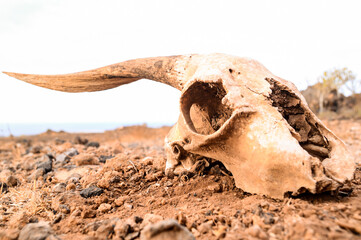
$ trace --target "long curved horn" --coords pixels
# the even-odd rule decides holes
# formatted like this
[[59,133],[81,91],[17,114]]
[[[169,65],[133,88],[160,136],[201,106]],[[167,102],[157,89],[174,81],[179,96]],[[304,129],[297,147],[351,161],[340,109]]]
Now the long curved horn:
[[115,64],[92,70],[69,74],[51,75],[21,74],[19,73],[3,72],[8,75],[31,84],[50,89],[67,92],[88,92],[99,91],[116,87],[125,84],[133,82],[138,80],[144,78],[164,83],[174,87],[180,90],[182,85],[182,80],[178,77],[178,73],[174,69],[178,59],[179,60],[184,56],[170,56],[168,57],[160,57],[137,59],[127,61]]

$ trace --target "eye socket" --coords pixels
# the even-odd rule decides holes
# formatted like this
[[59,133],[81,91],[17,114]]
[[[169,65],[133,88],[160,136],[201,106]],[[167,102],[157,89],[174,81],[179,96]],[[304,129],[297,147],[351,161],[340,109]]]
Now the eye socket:
[[227,105],[222,104],[222,100],[226,93],[225,89],[221,83],[214,83],[196,82],[188,88],[186,92],[182,95],[181,100],[181,109],[187,123],[191,130],[195,132],[203,135],[207,135],[211,134],[215,132],[230,118],[232,111]]

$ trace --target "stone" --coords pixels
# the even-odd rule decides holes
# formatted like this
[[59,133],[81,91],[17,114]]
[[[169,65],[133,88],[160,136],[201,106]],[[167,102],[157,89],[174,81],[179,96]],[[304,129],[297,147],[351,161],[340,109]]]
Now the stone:
[[8,229],[5,231],[0,231],[0,239],[3,240],[17,240],[20,232],[18,229]]
[[131,230],[131,226],[129,224],[122,221],[118,221],[115,226],[114,229],[115,236],[118,238],[125,238],[125,236],[129,233],[130,233]]
[[200,233],[205,234],[211,231],[212,229],[212,223],[213,225],[212,221],[208,221],[208,222],[203,223],[199,225],[197,229]]
[[32,173],[30,177],[30,181],[37,180],[45,174],[45,172],[44,168],[40,168],[38,169],[37,169]]
[[79,154],[76,148],[72,148],[68,149],[68,150],[64,152],[64,154],[70,157],[71,157],[75,156]]
[[48,155],[44,155],[43,159],[45,160],[37,164],[37,169],[43,168],[45,173],[47,173],[51,171],[52,171],[52,159],[53,157]]
[[100,195],[104,192],[103,189],[93,186],[90,187],[85,189],[83,189],[80,193],[80,194],[83,198],[87,198],[95,196],[99,196]]
[[67,162],[70,158],[70,157],[63,153],[56,156],[56,162],[59,163],[63,163]]
[[99,161],[97,157],[91,154],[90,154],[82,153],[84,154],[80,154],[74,157],[73,160],[77,166],[90,165],[98,165],[99,163]]
[[94,218],[96,215],[96,211],[90,209],[86,209],[81,212],[81,217],[84,218]]
[[11,175],[7,177],[6,183],[9,187],[13,187],[18,186],[20,182],[15,176]]
[[77,144],[84,145],[88,143],[88,139],[80,137],[81,136],[76,136],[74,140],[74,143]]
[[35,223],[30,223],[25,226],[20,232],[18,240],[44,240],[54,234],[50,226],[47,222],[39,221],[41,222]]
[[258,225],[256,225],[249,227],[245,232],[251,236],[258,239],[266,239],[264,240],[268,239],[268,236],[266,232],[261,229]]
[[90,142],[86,144],[86,147],[93,147],[97,148],[101,145],[97,142]]
[[103,213],[109,212],[112,208],[113,207],[109,204],[107,203],[103,203],[99,205],[98,210],[99,211]]
[[142,224],[143,227],[148,225],[149,224],[153,224],[159,222],[163,220],[163,217],[159,215],[148,213],[146,214],[145,214]]
[[66,184],[64,183],[58,183],[56,184],[55,184],[54,188],[53,186],[52,192],[56,193],[60,193],[65,192],[66,188]]
[[195,240],[195,238],[191,232],[185,227],[181,226],[176,220],[172,219],[168,220],[166,220],[153,224],[146,226],[142,231],[140,237],[141,240],[162,240],[166,239],[179,240]]

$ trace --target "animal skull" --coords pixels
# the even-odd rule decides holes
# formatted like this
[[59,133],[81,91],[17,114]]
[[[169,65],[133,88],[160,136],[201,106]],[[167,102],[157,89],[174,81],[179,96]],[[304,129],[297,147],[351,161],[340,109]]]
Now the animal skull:
[[71,92],[98,91],[115,87],[144,78],[150,79],[170,85],[182,91],[180,102],[180,114],[179,119],[166,138],[165,145],[167,156],[166,171],[178,173],[179,169],[190,170],[201,157],[211,158],[222,162],[234,177],[236,186],[247,192],[261,194],[276,198],[283,198],[285,194],[297,195],[307,191],[313,193],[336,190],[350,182],[354,175],[355,163],[342,141],[331,132],[310,110],[304,98],[292,83],[275,76],[259,63],[253,60],[221,54],[211,54],[209,55],[194,55],[137,59],[116,64],[93,70],[78,73],[61,75],[37,75],[6,73],[11,76],[36,85],[56,90]]

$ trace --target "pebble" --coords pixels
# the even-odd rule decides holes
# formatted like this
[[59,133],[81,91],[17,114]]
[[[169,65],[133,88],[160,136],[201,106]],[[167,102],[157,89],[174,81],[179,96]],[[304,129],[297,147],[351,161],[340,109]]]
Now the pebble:
[[15,176],[11,175],[7,178],[6,182],[9,187],[13,187],[18,186],[20,181],[15,177]]
[[163,220],[163,217],[159,215],[148,213],[146,214],[145,214],[142,224],[142,226],[147,226],[149,224],[153,224],[159,222]]
[[94,218],[96,215],[96,211],[90,209],[86,209],[81,212],[81,217],[84,218]]
[[268,237],[267,233],[262,230],[258,225],[256,225],[249,227],[245,232],[251,236],[255,238],[262,239],[268,239]]
[[21,232],[17,229],[6,229],[6,231],[0,231],[0,239],[3,240],[17,240],[19,235],[19,232]]
[[86,147],[92,147],[99,148],[100,145],[99,142],[90,142],[86,144]]
[[81,136],[76,136],[74,140],[74,143],[77,144],[84,145],[88,143],[88,139],[84,138],[79,137]]
[[63,153],[58,155],[57,155],[55,160],[56,160],[57,163],[63,163],[67,162],[70,158],[70,157]]
[[207,188],[208,190],[213,192],[216,193],[222,192],[222,185],[218,183],[214,183],[216,184],[209,185]]
[[80,154],[74,157],[73,159],[75,163],[77,166],[90,165],[98,165],[99,163],[99,159],[95,156],[91,154],[87,154],[83,153],[85,154]]
[[75,156],[79,154],[76,148],[71,148],[64,152],[64,153],[66,156],[71,157]]
[[35,147],[30,147],[29,151],[34,154],[37,154],[41,152],[42,148],[41,146],[33,146]]
[[212,229],[212,223],[213,225],[212,221],[208,221],[208,222],[203,223],[199,225],[197,230],[201,233],[204,234],[210,232]]
[[103,203],[99,205],[98,210],[103,213],[105,213],[111,210],[112,208],[112,206],[111,205],[106,203]]
[[37,180],[42,176],[46,173],[45,172],[44,168],[41,168],[37,169],[31,174],[30,179],[31,180]]
[[114,226],[114,231],[115,235],[118,239],[125,238],[125,237],[131,230],[131,226],[128,224],[122,221],[117,221],[115,227]]
[[173,239],[192,240],[196,239],[195,238],[191,232],[186,228],[180,225],[176,220],[172,219],[168,220],[166,220],[153,224],[146,226],[142,231],[140,237],[141,240],[154,240]]
[[179,223],[180,224],[184,226],[188,225],[187,224],[187,218],[183,212],[179,212],[176,217],[176,218]]
[[53,188],[52,192],[56,193],[60,193],[65,192],[66,188],[66,184],[64,183],[57,183]]
[[20,232],[18,240],[41,240],[49,238],[52,234],[52,230],[49,224],[46,222],[40,221],[42,222],[34,223],[30,223],[25,226]]
[[87,198],[95,196],[98,196],[102,194],[103,193],[103,189],[93,186],[90,187],[85,189],[83,189],[80,193],[80,194],[83,198]]
[[68,191],[77,189],[76,188],[76,185],[72,182],[70,182],[66,187],[67,192]]
[[224,238],[226,235],[227,226],[221,225],[219,225],[217,229],[213,231],[212,230],[213,235],[215,235],[217,239]]
[[48,155],[44,155],[44,157],[43,157],[45,161],[41,162],[37,164],[37,169],[43,168],[45,173],[47,173],[51,171],[52,171],[52,159],[53,157]]
[[124,207],[130,210],[133,209],[134,206],[131,204],[126,203],[125,202]]

